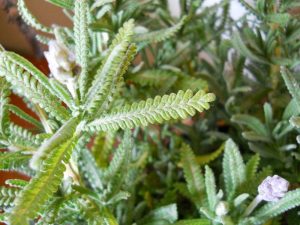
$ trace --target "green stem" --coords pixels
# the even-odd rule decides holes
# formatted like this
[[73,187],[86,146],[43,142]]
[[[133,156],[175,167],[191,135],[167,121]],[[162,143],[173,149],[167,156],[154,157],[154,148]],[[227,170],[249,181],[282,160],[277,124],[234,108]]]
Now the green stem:
[[243,215],[245,217],[249,216],[258,205],[262,200],[259,196],[259,195],[254,199],[253,200],[250,204],[245,211]]
[[44,111],[37,105],[35,105],[35,107],[37,111],[42,124],[46,132],[47,133],[48,133],[52,134],[53,132],[47,121],[47,117]]

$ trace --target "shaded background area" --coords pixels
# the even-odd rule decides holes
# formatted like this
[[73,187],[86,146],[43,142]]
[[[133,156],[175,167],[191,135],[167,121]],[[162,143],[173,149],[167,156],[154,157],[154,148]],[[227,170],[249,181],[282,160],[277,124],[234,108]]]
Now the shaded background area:
[[[8,2],[17,2],[14,0],[10,1],[4,0],[0,0],[0,4],[1,8],[0,13],[0,42],[6,49],[11,50],[23,55],[29,56],[33,56],[33,52],[32,48],[21,31],[17,24],[12,21],[9,21],[9,15],[16,13],[14,8],[7,13],[4,9],[5,4]],[[71,22],[63,13],[60,8],[48,3],[44,0],[25,0],[28,7],[31,11],[33,15],[35,15],[40,22],[48,26],[54,23],[60,25],[71,26]]]

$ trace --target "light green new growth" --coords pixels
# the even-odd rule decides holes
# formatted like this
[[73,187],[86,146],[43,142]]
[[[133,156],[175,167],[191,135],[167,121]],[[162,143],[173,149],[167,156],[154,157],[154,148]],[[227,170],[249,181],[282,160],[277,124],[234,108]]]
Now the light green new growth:
[[58,148],[62,143],[64,143],[70,139],[74,134],[76,128],[79,122],[78,123],[78,118],[72,118],[66,122],[60,129],[56,131],[56,133],[52,135],[52,137],[42,143],[37,151],[36,151],[31,160],[30,163],[31,168],[35,170],[38,170],[40,165],[49,155],[53,150],[54,149]]
[[161,123],[166,120],[184,118],[195,115],[196,111],[202,112],[205,109],[209,109],[209,103],[215,100],[215,96],[209,93],[207,94],[202,91],[198,91],[194,96],[191,90],[187,90],[186,92],[180,91],[177,94],[165,95],[162,97],[158,96],[153,99],[150,99],[122,107],[121,109],[117,109],[110,114],[105,115],[101,118],[96,119],[92,122],[86,125],[85,130],[95,130],[99,131],[116,130],[120,128],[124,129],[127,128],[131,128],[139,126],[146,126],[149,124],[157,123]]
[[12,211],[9,218],[10,223],[16,225],[23,225],[28,222],[28,218],[35,218],[42,208],[45,203],[49,200],[60,184],[65,170],[65,163],[68,163],[73,148],[77,141],[77,137],[75,135],[74,137],[61,144],[51,152],[51,153],[43,162],[38,173],[23,190],[18,197],[15,202],[15,206]]
[[111,98],[111,91],[114,90],[118,82],[124,74],[128,67],[135,53],[135,49],[130,45],[131,38],[133,34],[133,30],[134,24],[132,19],[124,24],[115,38],[112,43],[106,57],[103,61],[103,63],[96,73],[94,80],[86,95],[85,102],[85,109],[91,114],[96,112],[103,107],[104,103]]

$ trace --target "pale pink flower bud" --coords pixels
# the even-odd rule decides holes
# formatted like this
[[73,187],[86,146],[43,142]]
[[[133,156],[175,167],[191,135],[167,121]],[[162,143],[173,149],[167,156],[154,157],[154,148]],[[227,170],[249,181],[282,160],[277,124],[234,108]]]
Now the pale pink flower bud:
[[269,176],[259,185],[258,190],[259,195],[257,196],[261,199],[270,202],[278,201],[280,199],[287,193],[289,185],[289,182],[283,178],[277,175],[272,176],[274,177]]

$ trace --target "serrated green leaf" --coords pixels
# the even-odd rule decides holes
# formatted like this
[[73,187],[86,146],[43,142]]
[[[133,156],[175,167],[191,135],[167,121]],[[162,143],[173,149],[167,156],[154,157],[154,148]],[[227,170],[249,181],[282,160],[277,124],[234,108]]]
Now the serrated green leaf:
[[49,200],[60,184],[63,174],[65,170],[65,163],[68,163],[70,156],[72,152],[73,148],[77,141],[77,136],[75,136],[68,140],[52,151],[44,161],[39,171],[35,177],[31,179],[30,183],[23,189],[18,197],[15,202],[15,206],[12,211],[9,217],[10,223],[16,225],[22,225],[29,224],[29,219],[34,219],[45,204]]
[[29,100],[38,105],[42,108],[46,110],[49,114],[56,118],[60,121],[66,121],[70,116],[70,114],[66,108],[62,106],[60,100],[56,96],[52,95],[53,91],[48,79],[44,74],[35,67],[29,61],[22,57],[14,53],[5,51],[6,52],[0,52],[0,76],[4,76],[6,80],[10,83],[15,86],[17,85],[19,91]]
[[257,189],[258,187],[261,183],[267,176],[271,176],[272,175],[272,171],[271,167],[264,167],[261,171],[257,172],[255,176],[253,178],[248,180],[249,181],[241,185],[238,192],[239,194],[246,193],[250,194],[251,195],[256,195],[257,193]]
[[86,179],[87,180],[89,185],[91,186],[93,190],[97,191],[101,191],[103,188],[103,184],[101,171],[97,167],[95,160],[91,154],[88,149],[84,148],[80,150],[79,157],[79,168],[83,175]]
[[285,120],[289,120],[292,116],[296,116],[300,114],[299,108],[297,103],[295,99],[292,99],[286,107],[283,114],[282,119]]
[[30,12],[26,5],[24,0],[18,0],[18,10],[20,14],[21,15],[23,20],[30,26],[40,31],[48,33],[52,33],[52,29],[41,24]]
[[111,153],[115,139],[116,132],[110,131],[109,131],[105,133],[103,132],[101,132],[96,136],[92,150],[91,150],[97,164],[100,168],[105,168],[108,166],[109,158],[109,154]]
[[243,114],[238,114],[233,116],[232,115],[231,121],[237,123],[241,125],[245,125],[246,126],[250,129],[258,134],[263,136],[268,137],[268,133],[265,127],[261,121],[254,117],[249,115]]
[[43,142],[44,138],[42,135],[35,135],[31,132],[30,131],[12,123],[9,126],[9,132],[10,134],[8,139],[10,144],[9,148],[10,147],[15,148],[21,150],[32,150],[30,151],[36,150],[37,147]]
[[253,218],[251,218],[251,222],[258,225],[263,223],[272,218],[284,212],[296,207],[300,205],[300,189],[295,189],[297,190],[290,191],[281,199],[279,201],[266,204],[262,207],[259,210],[255,211]]
[[200,203],[204,201],[205,191],[205,181],[200,168],[196,161],[195,155],[194,154],[191,149],[188,145],[184,144],[182,147],[181,152],[181,158],[183,167],[184,175],[187,185],[189,191],[192,196],[193,200],[198,208],[200,208],[202,204]]
[[216,190],[216,183],[214,174],[212,170],[207,166],[205,168],[205,180],[206,192],[209,208],[213,213],[214,211],[218,201]]
[[7,179],[9,180],[5,180],[5,184],[11,187],[18,188],[22,189],[23,188],[28,184],[28,181],[19,179]]
[[110,163],[109,166],[105,172],[105,177],[110,178],[108,177],[113,177],[117,175],[118,172],[119,174],[127,163],[130,158],[130,155],[133,148],[133,141],[130,135],[130,131],[126,131],[123,138],[122,142],[119,146],[114,155],[113,158]]
[[163,29],[156,31],[149,32],[140,34],[135,34],[133,38],[133,41],[137,43],[142,43],[143,46],[150,43],[155,43],[163,41],[175,35],[183,26],[187,20],[187,16],[184,16],[178,23],[171,27]]
[[82,100],[83,99],[85,94],[86,94],[88,78],[88,60],[89,48],[90,40],[89,42],[88,23],[88,12],[89,8],[88,1],[86,0],[82,0],[78,1],[75,1],[74,14],[75,12],[74,19],[74,29],[75,49],[76,61],[79,66],[80,64],[81,70],[79,78],[79,88],[81,96]]
[[221,155],[224,149],[225,144],[222,144],[218,149],[213,152],[209,154],[203,155],[198,155],[196,156],[196,160],[199,165],[203,165],[207,164],[212,161],[214,160]]
[[51,136],[48,140],[44,141],[37,151],[34,154],[30,162],[31,169],[32,168],[38,170],[39,167],[42,161],[46,159],[51,152],[56,148],[69,139],[73,137],[76,128],[79,123],[79,118],[75,117],[72,117],[74,118],[69,119],[60,129],[56,131],[56,133]]
[[295,100],[298,106],[298,110],[300,111],[300,91],[299,93],[300,87],[297,81],[290,71],[287,69],[283,67],[281,69],[281,73],[287,87],[287,88],[292,96]]
[[257,174],[258,167],[260,162],[260,156],[257,154],[255,154],[255,155],[251,157],[251,159],[247,162],[246,167],[246,175],[247,179],[251,179],[255,177]]
[[0,207],[1,209],[11,207],[14,205],[14,201],[19,193],[20,191],[20,189],[16,188],[12,188],[0,187]]
[[115,195],[110,199],[109,200],[107,203],[108,205],[115,204],[122,200],[126,200],[130,197],[130,193],[128,192],[121,191]]
[[117,83],[120,80],[127,69],[132,58],[132,54],[134,54],[135,50],[134,46],[130,44],[131,37],[133,34],[133,28],[134,24],[133,20],[129,20],[128,22],[124,23],[123,27],[120,29],[118,34],[113,41],[108,52],[107,57],[103,61],[102,65],[97,72],[91,86],[88,91],[86,95],[85,102],[85,109],[91,114],[96,113],[107,100],[113,90],[114,90]]
[[232,38],[232,43],[236,50],[238,50],[242,55],[251,59],[257,62],[265,64],[269,64],[269,62],[265,60],[265,59],[261,57],[256,55],[250,50],[242,39],[238,32],[235,32]]
[[71,109],[74,109],[74,106],[75,104],[71,94],[62,84],[55,79],[50,79],[50,83],[53,89],[53,94],[57,97],[63,102]]
[[18,152],[6,152],[0,153],[0,170],[12,170],[15,168],[21,167],[22,166],[28,164],[29,160],[31,156],[29,155],[24,154],[20,151],[16,151]]
[[242,156],[241,155],[238,149],[238,146],[233,142],[234,141],[230,139],[226,141],[223,162],[223,171],[225,187],[226,187],[227,199],[231,199],[238,188],[245,182],[246,178],[246,174],[245,167]]
[[11,105],[8,105],[9,112],[10,110],[11,112],[19,117],[24,120],[32,124],[38,128],[41,129],[43,129],[43,127],[41,123],[36,119],[25,112],[18,107],[14,105],[9,104]]
[[153,99],[149,99],[130,105],[126,105],[119,109],[114,110],[111,114],[101,117],[86,125],[85,130],[95,130],[102,131],[123,129],[136,127],[139,126],[147,126],[148,124],[161,123],[164,121],[172,119],[183,119],[195,115],[196,111],[201,112],[210,108],[209,103],[215,100],[214,94],[209,93],[207,94],[202,91],[198,91],[194,96],[191,90],[187,90],[186,92],[180,91],[176,94],[158,96]]
[[2,136],[6,136],[8,131],[7,128],[8,128],[9,120],[8,106],[9,100],[10,91],[9,89],[9,85],[5,80],[4,78],[0,77],[0,135]]

